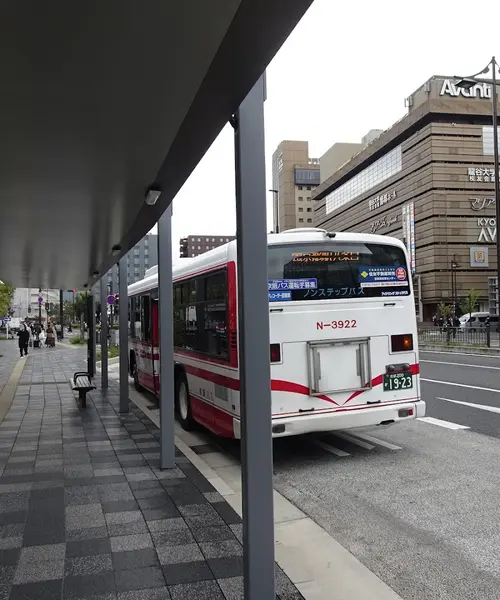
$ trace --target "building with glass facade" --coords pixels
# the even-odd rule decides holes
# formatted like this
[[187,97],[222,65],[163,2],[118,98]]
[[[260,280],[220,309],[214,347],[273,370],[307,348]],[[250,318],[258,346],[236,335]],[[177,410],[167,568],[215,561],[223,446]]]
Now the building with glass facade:
[[408,249],[416,290],[423,303],[422,319],[430,320],[440,302],[458,305],[472,288],[480,293],[480,310],[489,310],[491,293],[488,287],[488,278],[496,275],[496,250],[497,226],[495,217],[492,114],[491,91],[487,84],[480,84],[469,91],[459,90],[451,78],[435,75],[406,99],[408,114],[381,134],[333,173],[321,180],[311,196],[315,200],[314,225],[331,231],[354,231],[390,235],[404,241]]
[[[127,255],[127,286],[144,278],[146,270],[158,264],[158,252],[157,235],[153,234],[148,234],[133,247]],[[114,265],[107,275],[109,289],[111,294],[118,293],[118,286],[119,282],[118,271],[118,266]]]

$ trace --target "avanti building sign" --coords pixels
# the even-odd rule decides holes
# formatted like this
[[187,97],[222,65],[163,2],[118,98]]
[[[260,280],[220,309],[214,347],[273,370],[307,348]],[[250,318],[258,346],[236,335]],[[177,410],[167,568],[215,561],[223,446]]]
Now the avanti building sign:
[[491,99],[492,93],[491,85],[484,82],[476,84],[469,89],[458,87],[454,81],[450,79],[444,79],[440,91],[440,96],[463,97],[468,98]]

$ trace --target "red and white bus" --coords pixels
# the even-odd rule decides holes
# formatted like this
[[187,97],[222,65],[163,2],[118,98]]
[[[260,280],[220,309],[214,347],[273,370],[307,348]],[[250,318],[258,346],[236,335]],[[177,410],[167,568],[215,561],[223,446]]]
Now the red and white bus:
[[[280,437],[315,432],[380,426],[425,416],[425,404],[420,398],[417,328],[412,284],[404,245],[392,237],[354,233],[335,233],[309,228],[268,235],[268,259],[272,420],[273,437]],[[233,241],[197,257],[183,260],[173,268],[175,389],[178,417],[183,427],[189,429],[196,421],[220,436],[240,438],[240,382],[238,352],[237,243]],[[158,287],[157,268],[152,268],[140,282],[128,287],[130,320],[129,346],[131,374],[137,385],[155,393],[159,390]]]

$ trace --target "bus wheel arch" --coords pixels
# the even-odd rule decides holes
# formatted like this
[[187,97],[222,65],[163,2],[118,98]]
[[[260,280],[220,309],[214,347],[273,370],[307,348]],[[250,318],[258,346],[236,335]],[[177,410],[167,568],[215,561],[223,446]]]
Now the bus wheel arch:
[[188,431],[193,429],[196,425],[192,415],[192,413],[188,382],[184,369],[176,364],[174,372],[175,376],[175,406],[181,426]]

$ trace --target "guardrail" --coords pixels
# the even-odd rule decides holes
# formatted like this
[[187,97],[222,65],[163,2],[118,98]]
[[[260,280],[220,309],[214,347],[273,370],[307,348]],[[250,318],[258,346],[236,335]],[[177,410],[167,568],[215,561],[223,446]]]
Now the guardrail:
[[423,327],[418,329],[419,344],[455,345],[462,346],[489,347],[500,347],[499,333],[492,330],[491,327],[473,328],[466,328],[442,326],[437,326],[433,327]]

